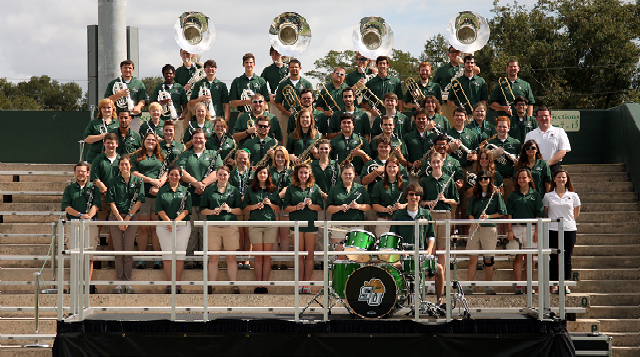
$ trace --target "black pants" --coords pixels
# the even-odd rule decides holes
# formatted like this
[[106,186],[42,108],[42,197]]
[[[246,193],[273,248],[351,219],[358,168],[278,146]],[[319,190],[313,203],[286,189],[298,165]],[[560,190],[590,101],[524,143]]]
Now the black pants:
[[[571,280],[572,270],[572,261],[571,263],[572,254],[576,240],[576,231],[564,231],[564,258],[565,280]],[[550,264],[549,268],[550,272],[550,280],[553,281],[559,280],[559,255],[551,254],[550,257]],[[559,248],[559,244],[558,231],[553,231],[549,230],[549,248]]]

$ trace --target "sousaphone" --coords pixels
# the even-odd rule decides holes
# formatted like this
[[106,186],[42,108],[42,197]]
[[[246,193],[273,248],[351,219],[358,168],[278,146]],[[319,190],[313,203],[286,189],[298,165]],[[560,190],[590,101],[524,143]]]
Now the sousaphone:
[[310,27],[305,18],[295,12],[284,12],[275,18],[269,28],[269,38],[271,46],[283,56],[290,57],[295,57],[304,52],[309,45],[312,37]]
[[390,25],[381,17],[363,17],[355,27],[352,34],[352,41],[356,50],[365,57],[373,60],[379,56],[385,56],[389,54],[394,44],[394,33]]

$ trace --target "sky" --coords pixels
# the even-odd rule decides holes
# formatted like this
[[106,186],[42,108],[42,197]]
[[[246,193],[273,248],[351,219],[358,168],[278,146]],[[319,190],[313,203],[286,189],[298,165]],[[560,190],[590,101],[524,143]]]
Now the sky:
[[[140,57],[136,66],[139,70],[139,77],[160,76],[162,65],[169,63],[180,67],[179,48],[173,38],[173,25],[183,11],[200,11],[209,16],[217,31],[217,37],[213,47],[202,56],[202,60],[215,59],[218,65],[217,78],[230,84],[233,79],[243,73],[242,55],[251,51],[256,57],[256,73],[270,64],[268,29],[274,18],[284,11],[294,11],[305,17],[311,28],[312,40],[306,51],[298,57],[302,64],[303,72],[314,69],[313,62],[327,54],[329,50],[354,50],[350,33],[363,16],[381,16],[390,24],[395,34],[394,48],[419,56],[427,39],[439,33],[445,34],[447,22],[457,11],[468,10],[476,11],[489,18],[493,17],[493,0],[460,0],[453,3],[432,0],[360,1],[299,1],[279,0],[275,5],[271,2],[249,0],[245,1],[202,1],[185,6],[181,1],[156,0],[152,1],[126,0],[127,25],[139,27]],[[0,61],[3,65],[0,75],[13,82],[28,80],[32,76],[46,75],[61,82],[75,81],[86,90],[87,80],[87,26],[98,23],[98,0],[36,0],[32,1],[4,1],[0,19]],[[518,4],[531,5],[536,1],[520,0]]]

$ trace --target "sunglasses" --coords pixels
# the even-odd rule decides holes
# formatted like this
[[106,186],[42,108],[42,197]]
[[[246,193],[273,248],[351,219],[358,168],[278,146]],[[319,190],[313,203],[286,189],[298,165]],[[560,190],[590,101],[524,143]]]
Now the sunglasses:
[[344,73],[335,73],[335,72],[332,74],[342,77],[346,76],[345,75]]
[[537,147],[533,146],[529,146],[525,148],[525,151],[536,151],[537,149]]
[[365,57],[359,57],[358,56],[357,61],[366,61],[369,60]]
[[264,101],[265,100],[252,100],[252,103],[262,104]]
[[421,194],[414,192],[409,192],[407,195],[411,197],[418,196],[416,197],[421,197]]
[[490,180],[490,177],[481,177],[477,179],[480,180],[478,181]]
[[269,125],[258,125],[258,128],[263,129],[269,128]]

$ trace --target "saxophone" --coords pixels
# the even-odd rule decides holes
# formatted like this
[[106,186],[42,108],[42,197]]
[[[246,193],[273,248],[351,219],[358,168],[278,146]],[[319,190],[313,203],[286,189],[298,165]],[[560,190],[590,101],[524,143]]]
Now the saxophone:
[[166,90],[164,84],[162,85],[162,89],[163,90],[159,91],[158,97],[158,101],[167,100],[169,100],[168,104],[162,106],[162,114],[165,115],[170,115],[171,119],[173,120],[177,120],[178,118],[177,113],[173,104],[171,96]]
[[316,145],[319,140],[322,139],[322,135],[320,133],[320,137],[313,142],[299,157],[299,160],[307,164],[310,164],[312,160],[311,156],[311,152],[312,150]]
[[278,146],[278,144],[277,139],[275,143],[269,150],[268,149],[264,156],[255,166],[255,167],[267,165],[266,164],[269,159],[269,156],[268,151],[274,149]]
[[223,161],[223,164],[229,160],[237,149],[237,142],[233,139],[232,138],[234,146],[232,150],[227,154]]
[[[127,95],[119,98],[116,102],[116,105],[120,108],[127,108],[128,111],[132,111],[134,107],[134,104],[131,98],[130,92]],[[113,92],[114,94],[124,89],[128,89],[128,86],[121,77],[115,81],[113,88]]]
[[[210,117],[212,118],[216,116],[216,113],[213,105],[212,100],[210,100],[206,102],[208,109]],[[199,90],[199,96],[203,96],[203,95],[207,96],[211,96],[211,92],[209,88],[206,88],[203,83]]]
[[352,150],[351,151],[347,157],[342,161],[340,165],[341,167],[347,163],[347,162],[351,162],[353,159],[353,150],[358,150],[362,147],[363,143],[361,136],[359,139],[360,141],[358,145]]

